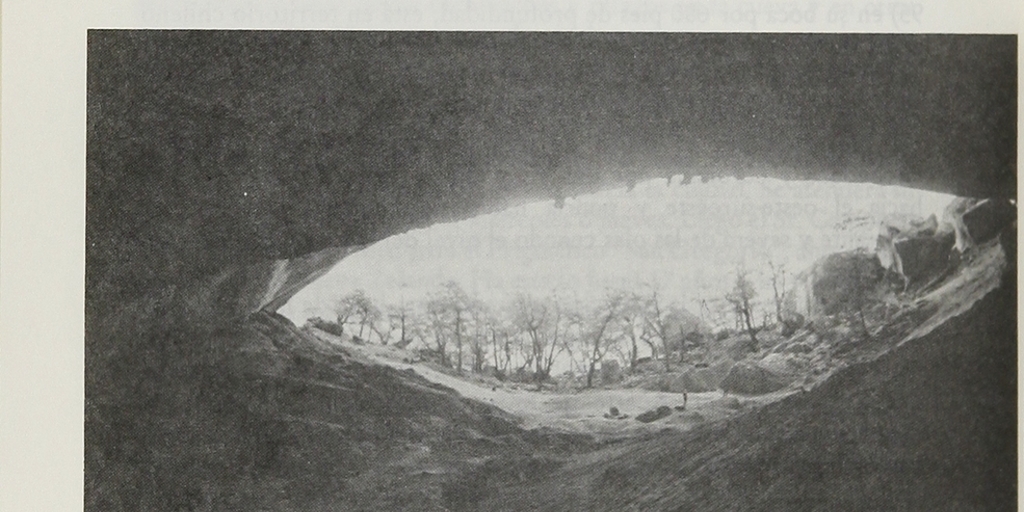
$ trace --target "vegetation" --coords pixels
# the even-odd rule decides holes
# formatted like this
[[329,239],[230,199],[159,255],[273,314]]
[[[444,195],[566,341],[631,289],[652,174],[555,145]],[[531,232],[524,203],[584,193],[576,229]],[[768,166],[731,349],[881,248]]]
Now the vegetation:
[[756,293],[744,273],[738,277],[736,290],[724,298],[701,303],[701,316],[694,315],[680,304],[667,300],[656,285],[645,285],[639,290],[609,289],[597,304],[583,307],[554,292],[544,297],[523,293],[502,304],[488,304],[469,293],[456,281],[445,282],[421,301],[376,305],[364,290],[356,290],[337,299],[334,323],[318,317],[309,319],[308,325],[335,335],[350,336],[357,341],[391,344],[417,351],[421,357],[456,373],[491,375],[499,379],[542,384],[553,380],[555,370],[564,371],[586,388],[593,387],[601,381],[597,377],[613,368],[623,367],[634,373],[644,361],[657,361],[663,372],[671,372],[674,364],[700,361],[710,344],[724,342],[732,331],[719,325],[717,333],[704,317],[713,317],[715,324],[721,324],[723,312],[711,313],[711,309],[733,308],[737,321],[755,341],[753,323]]

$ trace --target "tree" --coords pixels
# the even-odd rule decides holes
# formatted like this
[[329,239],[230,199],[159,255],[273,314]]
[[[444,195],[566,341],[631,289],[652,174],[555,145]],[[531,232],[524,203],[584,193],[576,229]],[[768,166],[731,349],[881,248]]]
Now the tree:
[[471,327],[467,331],[469,334],[469,339],[470,353],[472,357],[472,372],[477,373],[482,373],[486,357],[488,336],[490,329],[491,317],[489,309],[485,303],[476,299],[469,299],[467,305]]
[[421,347],[427,348],[431,347],[432,331],[430,324],[429,315],[424,311],[418,312],[410,308],[406,317],[406,327],[409,338],[407,346],[417,341]]
[[441,290],[430,297],[428,301],[428,310],[439,349],[442,353],[442,357],[447,359],[443,352],[449,341],[455,343],[455,370],[461,374],[463,370],[465,341],[467,337],[467,326],[470,318],[469,311],[471,299],[456,281],[448,281],[441,285]]
[[439,359],[439,363],[443,366],[447,367],[451,367],[447,353],[448,339],[447,307],[443,299],[439,297],[431,297],[426,304],[426,310],[427,320],[422,327],[424,335],[432,339],[434,348]]
[[783,306],[786,296],[785,269],[783,265],[776,265],[770,260],[767,262],[771,272],[771,281],[773,289],[776,313],[776,322],[783,323]]
[[751,340],[751,351],[756,349],[758,342],[756,336],[757,331],[753,325],[753,300],[756,296],[756,291],[748,276],[748,272],[742,267],[736,268],[736,278],[733,290],[726,295],[726,299],[732,306],[737,316],[739,322],[744,325]]
[[371,331],[376,334],[380,343],[386,346],[394,334],[394,330],[390,323],[390,317],[387,322],[380,321],[371,323],[370,326]]
[[[635,294],[624,296],[624,301],[620,306],[620,328],[622,332],[629,341],[628,356],[629,366],[631,371],[635,370],[638,358],[638,342],[641,338],[641,334],[644,328],[644,321],[643,308],[639,296]],[[655,346],[645,339],[648,343],[652,352],[652,357],[656,357],[656,350]]]
[[553,296],[545,300],[539,300],[525,294],[519,294],[514,301],[514,322],[517,328],[527,338],[530,352],[528,359],[534,366],[534,378],[539,384],[548,378],[555,359],[566,349],[562,337],[565,332],[565,326],[567,317],[557,297]]
[[648,338],[656,339],[660,345],[664,354],[665,371],[671,371],[671,360],[670,355],[673,343],[670,331],[671,323],[670,319],[671,309],[659,296],[658,289],[652,284],[643,298],[643,315]]
[[615,325],[615,321],[621,314],[622,307],[626,301],[626,294],[613,292],[606,295],[602,302],[596,309],[583,327],[583,333],[580,339],[584,341],[586,345],[587,368],[586,387],[591,388],[593,384],[593,379],[597,366],[603,359],[616,340],[611,331]]
[[406,347],[412,341],[411,330],[412,323],[410,318],[411,314],[411,308],[403,302],[397,305],[389,305],[385,307],[385,310],[388,321],[389,332],[398,331],[398,340],[395,344],[400,348]]
[[511,326],[496,315],[492,314],[488,320],[488,330],[487,332],[491,342],[491,352],[494,364],[497,374],[501,377],[507,375],[513,356],[513,339]]
[[358,337],[362,338],[366,327],[380,320],[381,314],[380,310],[375,306],[364,290],[358,289],[350,293],[341,297],[336,303],[335,307],[338,323],[342,328],[353,319],[357,319],[359,327]]

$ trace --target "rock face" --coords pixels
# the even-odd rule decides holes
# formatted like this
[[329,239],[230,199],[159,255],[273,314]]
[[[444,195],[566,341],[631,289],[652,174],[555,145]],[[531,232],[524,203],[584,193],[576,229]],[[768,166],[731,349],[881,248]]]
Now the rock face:
[[851,308],[851,301],[857,294],[881,287],[884,270],[873,253],[865,250],[855,250],[828,255],[813,264],[811,268],[797,275],[786,305],[788,315],[805,317],[813,319],[826,315],[832,315]]
[[902,259],[904,273],[909,279],[912,287],[924,284],[944,273],[950,264],[950,253],[954,244],[954,238],[953,233],[945,232],[932,235],[924,235],[897,241],[895,246]]
[[86,441],[87,445],[86,510],[238,510],[283,509],[287,506],[314,506],[316,497],[335,497],[331,508],[350,509],[340,497],[350,493],[346,482],[373,467],[375,460],[408,442],[438,449],[454,443],[472,451],[475,442],[491,455],[495,450],[522,454],[533,442],[508,414],[494,407],[460,397],[455,391],[430,383],[415,373],[357,363],[334,345],[306,334],[279,315],[261,312],[237,323],[232,329],[207,332],[194,328],[175,332],[173,350],[151,352],[147,359],[143,346],[110,357],[115,361],[149,365],[131,373],[109,376],[99,382],[87,402]]
[[975,244],[982,244],[997,236],[1005,226],[1016,219],[1016,207],[1006,200],[998,199],[983,200],[964,213],[962,217],[965,226]]
[[[101,312],[106,302],[136,298],[154,289],[216,275],[230,265],[289,259],[327,248],[363,245],[408,229],[481,213],[531,198],[558,198],[665,175],[655,169],[700,168],[703,175],[763,173],[793,179],[816,176],[910,185],[979,197],[998,197],[1015,191],[1015,130],[1016,44],[1012,37],[950,39],[942,37],[691,34],[532,34],[153,31],[93,31],[88,35],[87,204],[87,310]],[[931,97],[955,88],[959,99],[936,109]],[[842,79],[836,61],[863,74],[856,80]],[[772,65],[737,66],[729,54]],[[700,133],[677,128],[701,125]],[[751,118],[754,109],[772,113]],[[902,90],[920,91],[909,99]]]
[[[788,178],[851,179],[925,187],[969,196],[998,197],[1016,190],[1015,143],[1016,41],[1013,37],[746,35],[262,32],[96,30],[88,32],[87,127],[85,466],[87,510],[281,509],[274,497],[344,492],[337,483],[375,454],[374,436],[435,435],[426,407],[441,407],[452,419],[451,431],[497,432],[508,426],[450,396],[419,393],[428,387],[388,372],[341,371],[326,357],[266,315],[347,251],[403,231],[491,211],[533,198],[555,199],[660,176],[658,169],[701,168],[704,176],[762,174]],[[844,69],[861,69],[857,80],[843,78]],[[958,101],[934,104],[955,89]],[[339,428],[366,442],[349,443]],[[736,67],[737,56],[756,64]]]

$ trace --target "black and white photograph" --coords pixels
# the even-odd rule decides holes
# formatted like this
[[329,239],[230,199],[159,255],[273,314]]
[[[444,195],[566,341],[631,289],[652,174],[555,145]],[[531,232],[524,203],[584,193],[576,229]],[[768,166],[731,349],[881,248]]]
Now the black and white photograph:
[[85,36],[84,510],[91,511],[1002,511],[1017,507],[1017,157],[1018,41],[1017,35],[581,31],[275,30],[91,28]]

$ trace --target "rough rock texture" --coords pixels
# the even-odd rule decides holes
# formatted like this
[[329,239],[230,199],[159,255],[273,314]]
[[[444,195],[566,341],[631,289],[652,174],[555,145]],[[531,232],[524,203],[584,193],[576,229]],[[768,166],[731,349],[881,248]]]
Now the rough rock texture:
[[[149,364],[123,376],[100,380],[108,388],[96,390],[87,399],[87,443],[86,510],[334,510],[411,509],[378,499],[378,493],[360,489],[359,474],[369,472],[385,483],[391,478],[385,468],[398,454],[405,458],[408,445],[427,452],[461,451],[465,456],[526,456],[542,444],[546,453],[557,453],[543,434],[523,432],[511,416],[494,407],[462,397],[413,373],[358,363],[334,345],[305,334],[281,316],[259,312],[227,329],[207,333],[195,328],[168,333],[171,350],[151,351],[149,357],[138,357],[147,347],[133,347],[133,352],[110,356],[113,361]],[[398,485],[386,494],[393,499],[445,484],[443,476],[417,485]],[[437,509],[441,503],[421,500],[423,509]]]
[[748,395],[756,395],[768,393],[782,389],[795,380],[793,374],[777,372],[756,364],[744,363],[738,363],[733,365],[729,372],[720,384],[720,388],[727,392]]
[[919,236],[897,241],[895,247],[902,260],[904,273],[910,280],[910,286],[920,286],[941,275],[946,271],[951,263],[950,254],[954,244],[954,234],[949,232],[926,236]]
[[787,314],[799,315],[811,320],[817,320],[823,316],[832,315],[855,307],[854,300],[858,296],[855,292],[865,292],[871,289],[883,290],[882,282],[885,272],[874,252],[859,249],[827,255],[815,262],[809,269],[796,275],[786,303]]
[[87,143],[87,313],[103,313],[111,303],[143,295],[156,288],[216,275],[228,266],[294,258],[325,248],[362,245],[408,229],[465,217],[532,199],[554,199],[695,168],[705,177],[726,174],[852,180],[903,184],[979,197],[1005,196],[1015,190],[1016,44],[1013,37],[750,34],[588,34],[140,31],[89,31]]
[[963,223],[975,244],[981,244],[997,236],[1006,224],[1016,219],[1016,207],[1005,200],[997,199],[992,199],[981,202],[963,214]]
[[[389,433],[415,427],[386,419],[423,410],[400,396],[413,384],[361,374],[348,383],[291,385],[280,376],[322,367],[280,352],[273,338],[233,350],[244,314],[273,307],[341,254],[317,250],[361,246],[412,228],[463,218],[530,200],[553,199],[695,169],[704,177],[760,175],[901,184],[977,197],[1004,197],[1016,190],[1016,39],[1011,36],[927,36],[732,34],[522,34],[99,30],[88,34],[86,272],[86,500],[89,510],[186,510],[208,505],[221,510],[256,510],[282,495],[330,498],[341,472],[358,468],[372,446],[331,445],[323,417],[293,423],[283,412],[308,413],[324,403],[302,397],[346,393],[329,386],[357,386],[352,403],[388,403],[386,414],[335,417],[344,427]],[[951,430],[952,442],[996,423],[987,421]],[[376,504],[378,509],[437,504],[416,495],[403,504]],[[461,404],[450,412],[472,424],[471,405]],[[1012,367],[992,376],[1014,375]]]
[[639,414],[636,418],[637,421],[644,423],[649,423],[666,417],[672,414],[672,408],[665,406],[659,406],[658,408]]

